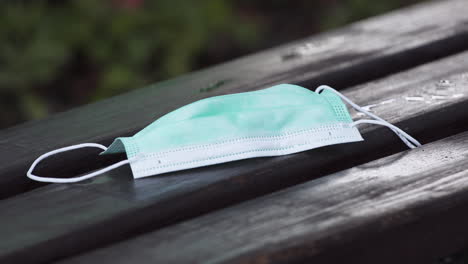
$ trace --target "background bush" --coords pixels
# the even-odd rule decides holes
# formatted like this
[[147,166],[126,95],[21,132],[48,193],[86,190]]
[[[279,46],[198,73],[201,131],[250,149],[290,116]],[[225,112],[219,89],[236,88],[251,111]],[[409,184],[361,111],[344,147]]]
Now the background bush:
[[82,104],[117,94],[190,71],[281,43],[309,35],[320,30],[332,28],[358,19],[386,11],[414,1],[406,0],[363,0],[329,1],[246,0],[242,1],[200,0],[195,1],[173,0],[146,1],[142,0],[112,0],[24,1],[2,1],[0,11],[0,127],[6,127],[22,121],[43,117],[52,112],[60,111]]

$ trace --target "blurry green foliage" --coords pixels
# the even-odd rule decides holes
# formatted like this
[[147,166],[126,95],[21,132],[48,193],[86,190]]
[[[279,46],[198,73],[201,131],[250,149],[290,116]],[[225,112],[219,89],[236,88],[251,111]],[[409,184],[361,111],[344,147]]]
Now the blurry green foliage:
[[[230,1],[208,0],[191,1],[175,0],[141,1],[116,1],[71,0],[54,3],[43,1],[13,1],[4,3],[0,10],[0,121],[2,125],[12,123],[19,118],[36,118],[65,106],[61,104],[78,104],[107,97],[145,84],[153,81],[172,77],[191,70],[197,55],[220,34],[228,35],[231,40],[245,46],[255,40],[256,27],[235,16]],[[66,81],[59,80],[68,77],[67,71],[73,71],[82,79]]]
[[[29,119],[40,118],[51,112],[64,110],[71,107],[117,94],[190,71],[198,67],[293,39],[307,36],[319,30],[339,26],[372,15],[378,14],[417,0],[299,0],[295,1],[279,0],[199,0],[195,1],[179,0],[160,0],[156,1],[142,0],[13,0],[0,3],[0,128]],[[214,60],[202,61],[207,53],[218,58]]]

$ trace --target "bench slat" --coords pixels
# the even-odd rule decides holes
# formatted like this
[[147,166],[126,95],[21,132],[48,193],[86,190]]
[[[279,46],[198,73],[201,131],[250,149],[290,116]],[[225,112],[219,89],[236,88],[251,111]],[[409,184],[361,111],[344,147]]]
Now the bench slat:
[[[89,181],[77,184],[57,184],[45,186],[0,202],[0,211],[4,215],[0,229],[0,233],[9,238],[0,245],[0,262],[25,261],[46,261],[73,254],[167,225],[295,184],[316,178],[326,174],[347,168],[406,149],[397,137],[386,128],[367,126],[361,130],[366,141],[362,142],[332,146],[287,156],[246,160],[141,179],[133,181],[129,168],[124,167]],[[344,94],[361,105],[378,105],[371,108],[376,114],[398,125],[425,142],[468,129],[466,121],[468,102],[468,79],[465,73],[468,66],[468,52],[460,54],[370,83],[345,90]],[[420,96],[423,100],[413,99]]]
[[461,134],[432,143],[411,151],[407,151],[340,172],[229,208],[98,250],[61,262],[62,264],[83,263],[309,263],[428,263],[468,243],[468,230],[466,226],[468,219],[468,164],[466,160],[468,153],[468,131]]
[[[42,121],[26,123],[0,132],[0,155],[2,162],[0,169],[0,199],[40,186],[39,184],[28,180],[24,176],[28,167],[37,156],[47,151],[72,144],[87,142],[97,142],[109,145],[114,137],[131,135],[164,114],[181,106],[199,99],[215,95],[253,90],[284,82],[303,84],[312,87],[325,83],[331,85],[344,87],[356,84],[467,49],[468,35],[468,7],[465,0],[446,0],[426,3],[354,24],[343,29],[323,34],[263,52],[155,85],[70,111],[55,115]],[[39,168],[43,174],[54,176],[56,171],[63,175],[73,175],[101,167],[117,160],[110,158],[94,162],[95,157],[85,157],[79,154],[70,154],[58,157],[52,162],[41,164]]]

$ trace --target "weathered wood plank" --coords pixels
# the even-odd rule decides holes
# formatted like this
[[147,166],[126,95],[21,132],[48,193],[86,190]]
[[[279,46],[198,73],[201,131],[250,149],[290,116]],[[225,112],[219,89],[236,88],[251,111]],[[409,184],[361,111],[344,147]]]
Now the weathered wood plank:
[[[246,160],[136,180],[132,180],[129,168],[122,168],[84,183],[65,185],[48,185],[0,202],[0,211],[3,216],[0,232],[7,239],[0,243],[0,262],[27,262],[33,260],[38,263],[73,254],[167,225],[270,192],[375,159],[406,148],[394,134],[383,128],[369,126],[362,128],[365,142],[332,146],[287,156]],[[425,142],[468,129],[467,119],[468,95],[468,79],[466,75],[468,67],[468,51],[461,54],[344,91],[345,95],[362,105],[378,104],[371,109],[377,114],[398,125]],[[423,100],[413,98],[420,96]]]
[[[59,114],[38,122],[30,122],[0,132],[0,155],[2,162],[0,169],[0,198],[9,196],[39,186],[24,177],[27,168],[37,156],[49,150],[68,145],[85,142],[97,142],[108,144],[114,137],[130,135],[164,114],[181,106],[196,100],[215,95],[253,90],[281,82],[298,83],[313,87],[324,83],[344,87],[370,80],[457,52],[468,48],[468,7],[465,0],[447,0],[427,3],[354,24],[343,29],[323,34],[263,52],[142,89],[70,111]],[[85,156],[80,153],[67,153],[40,165],[41,173],[51,175],[73,175],[108,164],[117,160],[112,158],[101,159],[97,163],[93,154]]]
[[468,164],[466,160],[468,153],[468,132],[426,145],[419,149],[404,152],[284,190],[279,192],[197,218],[105,248],[94,251],[60,263],[224,263],[427,263],[468,243],[468,229],[466,225],[468,218]]

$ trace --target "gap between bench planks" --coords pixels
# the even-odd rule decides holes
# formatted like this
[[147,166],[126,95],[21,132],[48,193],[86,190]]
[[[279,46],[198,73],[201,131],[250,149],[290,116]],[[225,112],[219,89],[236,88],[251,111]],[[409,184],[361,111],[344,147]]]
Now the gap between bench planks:
[[283,263],[429,263],[439,257],[468,244],[468,230],[466,226],[468,219],[468,164],[466,160],[468,153],[468,131],[424,146],[418,149],[403,152],[331,175],[197,218],[105,248],[96,250],[60,263],[64,264],[81,263]]
[[[327,147],[287,156],[246,160],[163,175],[133,181],[129,168],[122,168],[95,179],[78,184],[57,184],[45,186],[0,202],[0,211],[4,215],[0,233],[9,238],[0,243],[0,262],[15,263],[33,261],[39,263],[74,254],[123,239],[131,236],[167,225],[295,184],[316,178],[322,175],[354,166],[405,149],[397,137],[386,128],[367,126],[361,130],[366,141]],[[451,57],[344,91],[345,95],[362,105],[375,105],[372,109],[376,114],[396,124],[425,142],[447,136],[468,129],[466,109],[468,105],[468,79],[466,75],[468,66],[468,52]]]
[[[50,150],[69,145],[86,142],[97,142],[109,145],[114,137],[131,135],[164,114],[181,106],[199,99],[215,95],[260,89],[273,84],[286,82],[302,84],[312,88],[320,84],[327,84],[340,87],[345,87],[360,83],[464,50],[468,48],[468,7],[465,0],[449,0],[425,3],[353,24],[347,27],[276,48],[178,78],[70,111],[55,115],[45,120],[26,123],[0,132],[0,155],[2,162],[0,169],[0,199],[41,186],[36,182],[30,181],[24,176],[28,167],[37,156]],[[51,158],[49,162],[41,163],[38,168],[42,174],[50,176],[75,175],[104,166],[117,160],[111,157],[96,159],[95,155],[85,155],[80,150]]]

